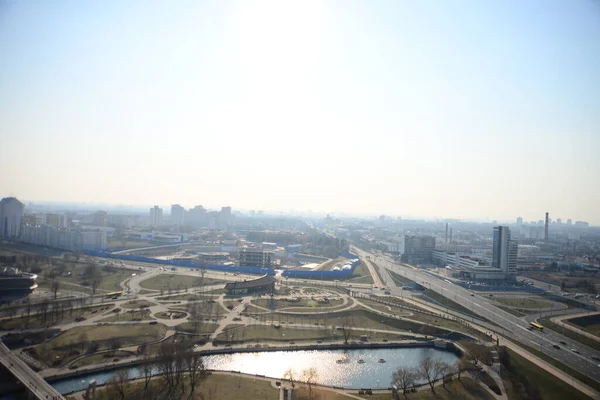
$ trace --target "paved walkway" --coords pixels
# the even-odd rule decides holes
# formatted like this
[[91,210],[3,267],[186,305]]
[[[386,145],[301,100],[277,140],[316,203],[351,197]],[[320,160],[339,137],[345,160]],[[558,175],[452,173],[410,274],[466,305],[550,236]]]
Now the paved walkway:
[[568,319],[580,317],[589,316],[600,315],[600,312],[593,313],[583,313],[570,315],[566,315],[554,317],[551,318],[551,321],[564,328],[570,330],[586,337],[593,340],[600,342],[600,337],[585,331],[570,324],[563,322],[563,320]]

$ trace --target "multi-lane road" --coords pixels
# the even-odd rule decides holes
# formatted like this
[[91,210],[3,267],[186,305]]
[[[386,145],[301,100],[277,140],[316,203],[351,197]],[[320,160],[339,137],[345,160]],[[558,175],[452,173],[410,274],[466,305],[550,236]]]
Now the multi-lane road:
[[0,363],[4,365],[27,389],[28,391],[39,399],[50,399],[52,400],[61,399],[65,398],[59,393],[55,389],[36,373],[28,367],[25,363],[12,353],[10,351],[4,344],[0,342]]
[[[596,357],[600,361],[600,352],[548,329],[542,332],[528,330],[530,323],[498,308],[485,297],[475,294],[466,289],[440,277],[432,275],[421,270],[408,267],[395,262],[389,257],[366,252],[356,248],[356,250],[362,258],[368,256],[383,270],[388,269],[400,275],[412,280],[460,304],[474,313],[484,317],[498,325],[497,332],[507,338],[518,342],[540,351],[591,378],[600,382],[600,362],[591,357]],[[392,279],[388,279],[384,276],[385,283],[393,293],[400,289],[396,288]]]

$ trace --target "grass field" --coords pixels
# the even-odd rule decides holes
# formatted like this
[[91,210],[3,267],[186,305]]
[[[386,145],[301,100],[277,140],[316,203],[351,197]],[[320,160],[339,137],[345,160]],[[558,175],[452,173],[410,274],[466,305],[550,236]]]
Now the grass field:
[[173,289],[173,290],[177,289],[181,290],[186,288],[186,285],[189,288],[224,283],[224,281],[207,278],[203,278],[199,276],[180,275],[172,274],[162,274],[148,279],[141,282],[140,286],[147,289],[155,290],[166,289],[164,290]]
[[570,324],[589,333],[600,337],[600,315],[596,314],[597,315],[592,315],[574,318],[563,320],[563,322]]
[[114,359],[118,359],[120,360],[131,357],[135,356],[132,352],[122,351],[117,351],[115,352],[110,352],[95,354],[88,356],[76,361],[73,365],[79,368],[86,366],[110,362],[113,362]]
[[150,317],[151,311],[145,308],[141,314],[140,314],[139,310],[130,310],[127,312],[116,313],[100,320],[97,322],[113,322],[136,321],[145,321],[154,320],[154,318]]
[[508,365],[501,356],[502,366],[501,374],[509,400],[516,400],[524,398],[537,398],[547,400],[589,400],[590,398],[554,376],[509,349],[504,348],[507,353]]
[[121,304],[120,307],[122,308],[131,309],[135,309],[140,307],[148,307],[156,305],[156,304],[146,300],[131,300],[133,301],[126,302]]
[[352,276],[340,279],[340,281],[347,281],[355,283],[360,283],[373,284],[374,282],[370,274],[368,267],[362,262],[354,269]]
[[[400,392],[400,398],[408,400],[468,400],[493,400],[494,398],[473,379],[463,376],[460,381],[455,379],[447,384],[445,389],[440,387],[436,388],[436,392],[434,395],[428,387],[413,393],[407,394],[405,398]],[[365,399],[376,400],[390,400],[390,393],[376,394],[368,396],[364,396]],[[353,395],[358,395],[358,392],[352,392]]]
[[42,325],[42,319],[40,314],[31,315],[28,319],[26,316],[10,319],[6,319],[0,320],[0,329],[3,330],[28,329],[43,328],[47,326],[59,325],[74,322],[76,318],[82,317],[86,318],[100,314],[114,307],[114,304],[105,304],[97,306],[88,307],[81,309],[73,309],[72,313],[67,309],[57,318],[54,317],[54,313],[49,311],[46,323]]
[[195,333],[192,322],[186,322],[177,325],[173,328],[176,330],[182,332],[190,333],[199,334],[213,333],[217,329],[219,325],[215,323],[210,323],[204,322],[198,325],[198,329]]
[[119,347],[126,347],[160,339],[166,334],[166,327],[161,324],[152,325],[144,324],[118,324],[120,325],[86,326],[73,328],[59,335],[47,342],[37,346],[33,350],[33,355],[41,361],[50,366],[56,366],[61,365],[75,358],[83,353],[82,342],[89,343],[94,343],[98,345],[97,351],[110,349],[111,345],[118,342]]
[[[221,374],[210,374],[204,378],[196,388],[193,399],[196,400],[202,399],[219,400],[247,400],[251,399],[264,400],[279,400],[279,389],[273,387],[270,381],[231,375]],[[133,400],[142,398],[144,397],[138,397],[143,387],[143,382],[129,383],[124,397]],[[97,390],[94,398],[97,400],[112,400],[118,397],[109,390],[103,388]],[[165,388],[162,379],[152,379],[149,389],[152,393],[160,393]],[[177,399],[188,399],[189,393],[189,385],[186,385],[187,391],[182,395],[177,394]],[[167,398],[165,393],[162,398]]]
[[528,309],[551,308],[553,305],[553,303],[549,301],[534,298],[530,297],[510,297],[512,298],[504,297],[496,297],[495,301],[501,304],[509,307],[518,308]]
[[252,304],[272,310],[282,309],[289,308],[297,308],[301,307],[312,308],[335,307],[343,304],[343,300],[339,299],[333,299],[326,303],[321,303],[311,299],[303,298],[298,301],[299,302],[288,301],[281,299],[258,299],[250,301]]
[[367,305],[372,308],[379,310],[379,311],[400,316],[407,316],[411,314],[411,312],[405,309],[398,307],[393,306],[389,306],[379,303],[375,301],[364,299],[361,298],[358,302]]

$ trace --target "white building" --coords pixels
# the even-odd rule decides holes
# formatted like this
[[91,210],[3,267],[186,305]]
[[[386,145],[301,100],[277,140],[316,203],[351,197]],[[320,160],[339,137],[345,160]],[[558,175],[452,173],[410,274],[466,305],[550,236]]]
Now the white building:
[[26,243],[72,251],[97,250],[101,250],[106,249],[106,231],[99,229],[66,229],[48,225],[39,225],[25,224],[22,228],[21,240]]
[[24,211],[24,205],[14,197],[0,199],[0,238],[5,239],[15,239],[19,237],[21,233],[21,228]]
[[509,228],[505,226],[494,227],[493,236],[493,244],[492,267],[501,269],[507,275],[516,276],[517,267],[518,242],[511,239],[511,233]]
[[180,226],[184,225],[184,219],[185,209],[181,206],[178,204],[176,204],[171,206],[171,224],[176,226]]
[[151,227],[157,227],[161,226],[162,222],[162,209],[157,206],[154,206],[154,207],[150,209],[150,214],[149,223]]

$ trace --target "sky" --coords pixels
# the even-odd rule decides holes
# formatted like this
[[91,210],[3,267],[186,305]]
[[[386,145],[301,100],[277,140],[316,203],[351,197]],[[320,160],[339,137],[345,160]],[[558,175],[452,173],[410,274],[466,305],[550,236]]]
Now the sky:
[[13,195],[24,201],[95,202],[140,205],[152,204],[216,207],[224,205],[246,209],[295,210],[478,219],[542,219],[547,210],[552,217],[600,223],[600,0],[412,1],[125,1],[0,1],[0,196]]

